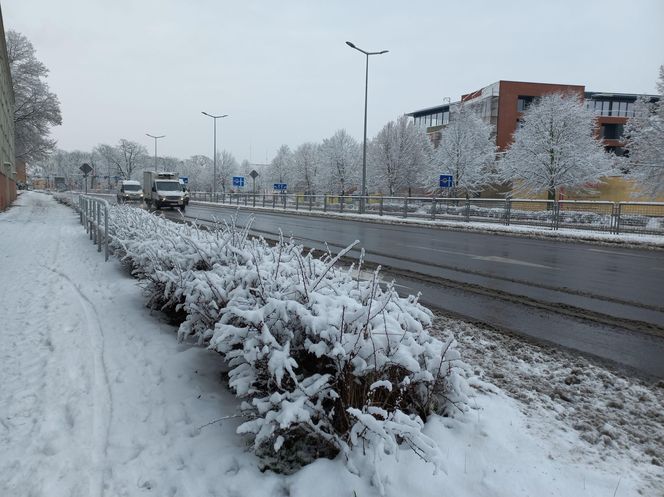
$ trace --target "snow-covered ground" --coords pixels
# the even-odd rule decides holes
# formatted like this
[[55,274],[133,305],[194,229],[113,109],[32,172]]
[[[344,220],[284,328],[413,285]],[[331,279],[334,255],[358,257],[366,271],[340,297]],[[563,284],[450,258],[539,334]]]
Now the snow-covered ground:
[[[351,474],[342,460],[320,460],[287,477],[261,470],[261,462],[248,450],[244,439],[236,434],[238,401],[227,389],[220,355],[176,340],[176,328],[161,315],[145,308],[141,290],[116,259],[106,263],[87,237],[74,212],[46,195],[26,191],[9,211],[0,216],[0,496],[293,496],[377,496],[367,476]],[[447,472],[434,475],[432,467],[404,448],[397,459],[386,458],[382,464],[387,496],[661,496],[664,488],[664,385],[618,374],[584,359],[440,317],[437,333],[455,333],[466,360],[473,367],[471,409],[459,419],[432,417],[425,432],[438,442],[445,455]]]

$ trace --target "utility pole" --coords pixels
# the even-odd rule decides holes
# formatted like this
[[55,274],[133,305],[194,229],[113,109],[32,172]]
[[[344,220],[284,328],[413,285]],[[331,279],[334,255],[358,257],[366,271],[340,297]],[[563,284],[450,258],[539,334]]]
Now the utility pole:
[[364,213],[365,209],[365,197],[367,196],[366,177],[366,160],[367,138],[367,118],[368,96],[368,78],[369,56],[372,55],[379,55],[388,53],[388,50],[384,50],[377,52],[368,52],[358,47],[348,40],[346,44],[350,47],[366,55],[365,86],[364,124],[363,145],[362,179],[362,191],[360,199],[360,213]]

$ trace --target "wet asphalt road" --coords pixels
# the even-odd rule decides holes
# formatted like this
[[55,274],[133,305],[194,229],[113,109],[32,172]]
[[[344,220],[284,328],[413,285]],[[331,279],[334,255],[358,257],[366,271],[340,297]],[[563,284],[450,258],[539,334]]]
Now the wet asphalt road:
[[[664,251],[635,249],[459,231],[373,223],[257,211],[253,213],[252,230],[269,238],[278,237],[279,230],[309,247],[324,248],[325,240],[333,251],[360,240],[368,262],[383,265],[406,293],[423,292],[422,299],[426,304],[459,316],[612,360],[652,375],[664,377]],[[186,216],[208,221],[222,217],[227,219],[236,212],[234,208],[192,202],[187,209]],[[242,209],[238,215],[238,224],[244,226],[252,213]]]

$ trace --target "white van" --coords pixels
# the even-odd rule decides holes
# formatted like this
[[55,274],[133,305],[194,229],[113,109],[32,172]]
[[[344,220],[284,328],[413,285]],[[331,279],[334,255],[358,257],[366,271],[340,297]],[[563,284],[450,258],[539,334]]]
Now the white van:
[[133,180],[123,180],[119,182],[117,196],[117,203],[134,202],[143,202],[144,196],[140,182]]

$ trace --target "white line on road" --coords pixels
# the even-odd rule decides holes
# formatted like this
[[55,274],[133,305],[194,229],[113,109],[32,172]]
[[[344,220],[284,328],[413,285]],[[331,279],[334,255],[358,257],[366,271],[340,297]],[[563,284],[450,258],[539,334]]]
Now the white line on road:
[[473,254],[434,248],[409,245],[406,245],[406,247],[432,251],[468,257],[475,260],[483,260],[508,264],[524,265],[525,266],[542,268],[547,269],[556,269],[554,267],[514,259],[497,256],[481,256]]
[[630,253],[625,253],[599,249],[589,248],[588,251],[603,253],[619,256],[624,256],[642,258],[653,258],[652,256],[648,255],[642,255]]
[[535,267],[549,269],[554,269],[553,267],[524,261],[496,256],[470,256],[476,260],[483,260],[502,263],[511,264],[522,265],[531,267]]

